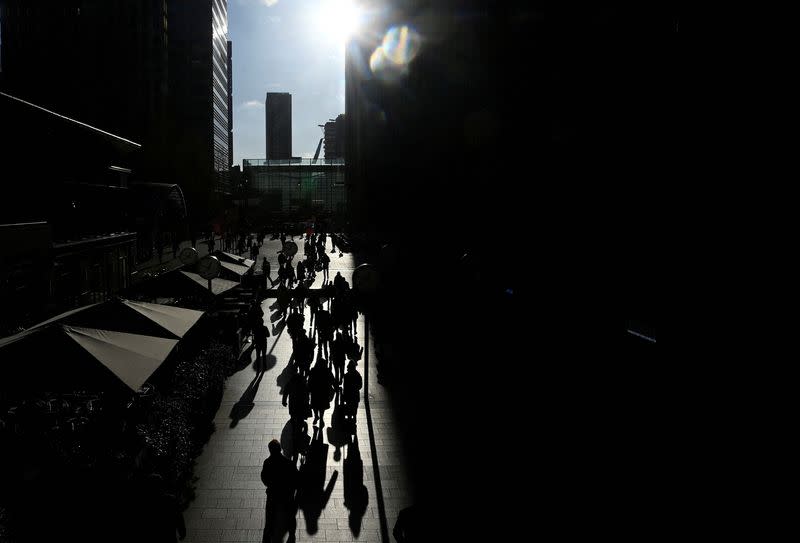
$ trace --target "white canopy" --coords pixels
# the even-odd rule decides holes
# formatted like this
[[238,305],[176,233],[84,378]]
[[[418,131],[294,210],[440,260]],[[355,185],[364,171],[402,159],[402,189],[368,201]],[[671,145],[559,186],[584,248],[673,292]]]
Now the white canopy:
[[164,361],[178,342],[177,340],[102,330],[67,326],[62,326],[67,335],[87,351],[111,371],[131,389],[136,392]]
[[228,261],[235,263],[240,263],[248,268],[250,268],[255,264],[254,260],[246,258],[233,254],[226,252],[221,252],[221,256],[222,255],[227,258]]
[[182,339],[190,328],[201,318],[204,313],[200,311],[193,310],[171,306],[126,300],[122,300],[122,303],[145,316]]
[[[212,294],[217,295],[221,294],[240,285],[239,283],[221,278],[214,278],[211,285],[212,289]],[[207,289],[208,281],[195,273],[181,270],[181,273],[201,286]]]
[[231,262],[220,261],[220,265],[226,269],[235,273],[240,276],[244,276],[248,272],[250,268],[247,266],[230,263]]

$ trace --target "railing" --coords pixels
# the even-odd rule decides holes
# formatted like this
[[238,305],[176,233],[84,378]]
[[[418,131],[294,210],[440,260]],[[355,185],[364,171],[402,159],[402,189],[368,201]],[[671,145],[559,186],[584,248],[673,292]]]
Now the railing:
[[315,160],[312,158],[294,158],[292,159],[243,159],[243,168],[255,166],[345,166],[345,159],[326,159],[320,158]]

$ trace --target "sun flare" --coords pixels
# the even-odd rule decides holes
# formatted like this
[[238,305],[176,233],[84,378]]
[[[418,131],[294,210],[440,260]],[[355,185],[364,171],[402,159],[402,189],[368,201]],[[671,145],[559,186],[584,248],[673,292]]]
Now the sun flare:
[[359,11],[354,0],[319,0],[314,12],[314,31],[326,39],[343,45],[356,30],[359,24]]

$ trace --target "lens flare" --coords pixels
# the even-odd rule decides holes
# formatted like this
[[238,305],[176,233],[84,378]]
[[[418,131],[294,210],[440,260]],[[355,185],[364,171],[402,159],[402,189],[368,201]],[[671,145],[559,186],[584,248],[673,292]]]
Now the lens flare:
[[392,27],[385,33],[381,45],[374,50],[370,58],[370,68],[374,74],[386,76],[392,73],[404,73],[410,63],[418,54],[422,44],[422,37],[411,26],[403,25]]

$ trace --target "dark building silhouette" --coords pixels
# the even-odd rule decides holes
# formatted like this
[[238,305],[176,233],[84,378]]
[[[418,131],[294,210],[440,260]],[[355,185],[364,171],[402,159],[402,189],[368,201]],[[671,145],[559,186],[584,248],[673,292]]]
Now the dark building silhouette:
[[190,215],[196,227],[202,227],[221,205],[223,196],[229,193],[228,179],[230,166],[230,137],[228,89],[227,4],[226,0],[170,0],[168,4],[169,34],[170,101],[173,123],[171,137],[175,180],[184,188]]
[[0,90],[106,131],[141,143],[144,147],[137,160],[136,170],[140,176],[161,176],[168,160],[166,153],[168,47],[167,0],[146,0],[135,2],[124,0],[4,0],[0,5],[0,67]]
[[28,326],[48,316],[75,306],[101,301],[129,286],[135,266],[136,243],[134,190],[129,183],[132,165],[141,149],[139,144],[36,105],[0,92],[0,117],[3,131],[14,136],[5,138],[1,154],[0,174],[4,182],[4,192],[0,202],[0,236],[4,254],[0,261],[0,336],[10,333],[18,326]]
[[266,117],[266,150],[267,160],[288,160],[292,158],[292,105],[290,93],[277,93],[267,92],[265,103]]
[[[673,457],[656,443],[669,425],[661,415],[669,388],[659,356],[631,346],[625,323],[632,314],[655,316],[658,286],[664,278],[659,271],[660,203],[682,134],[672,119],[678,118],[682,61],[673,13],[654,13],[646,6],[529,2],[379,0],[359,2],[369,8],[363,28],[348,42],[346,54],[347,181],[351,237],[380,270],[383,284],[369,317],[388,352],[378,353],[379,376],[385,375],[402,439],[426,541],[510,541],[526,530],[564,530],[578,539],[598,530],[618,533],[628,540],[671,519],[673,499],[662,466],[672,464]],[[427,312],[409,299],[434,303],[436,341],[422,348],[408,325]],[[441,282],[407,269],[415,261],[446,272]],[[448,438],[445,463],[430,447]],[[466,400],[474,390],[485,395],[476,410]],[[497,360],[512,362],[507,371],[486,368]],[[419,403],[419,382],[431,393]],[[436,417],[450,413],[446,431]],[[457,360],[456,366],[443,367],[439,360]]]
[[324,142],[325,150],[324,159],[345,159],[345,148],[346,136],[345,131],[346,123],[344,114],[339,114],[335,120],[331,120],[326,123],[324,127]]

